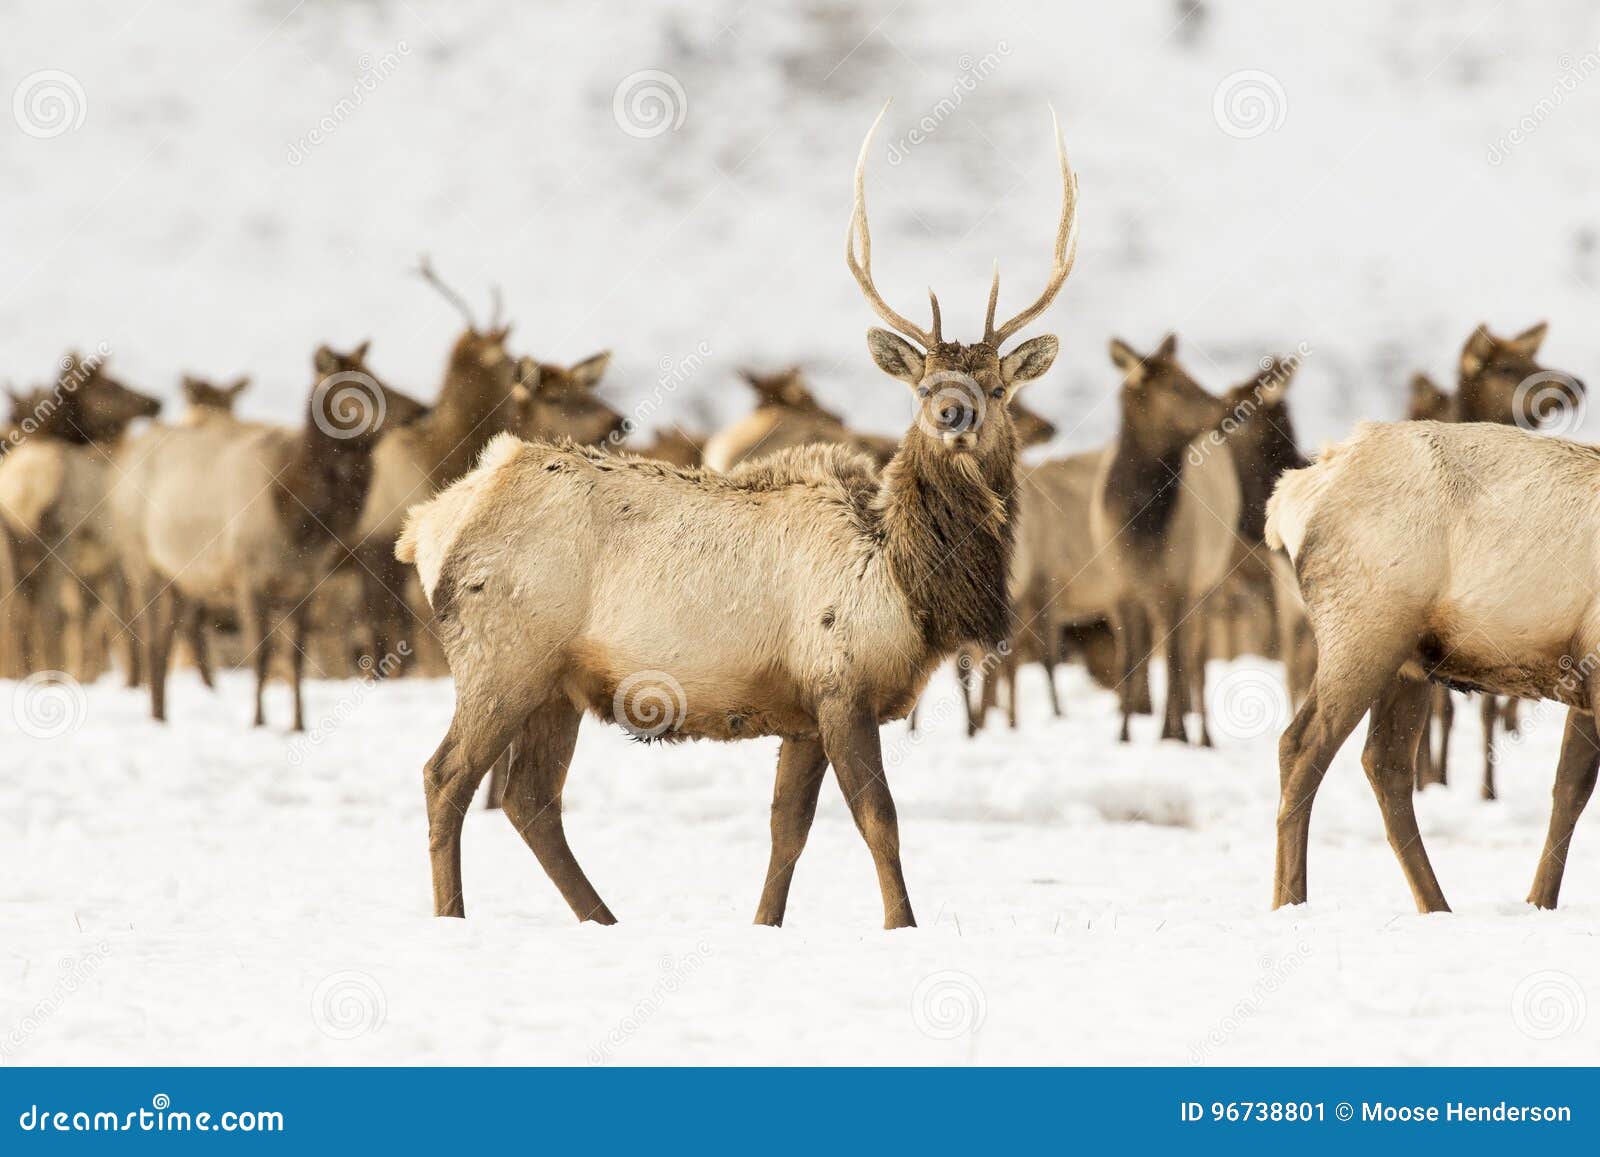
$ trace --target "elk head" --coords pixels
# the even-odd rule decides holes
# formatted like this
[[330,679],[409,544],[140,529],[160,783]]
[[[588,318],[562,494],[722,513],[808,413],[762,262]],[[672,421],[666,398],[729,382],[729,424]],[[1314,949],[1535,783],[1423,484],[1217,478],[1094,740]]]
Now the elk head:
[[364,342],[348,353],[340,353],[325,345],[314,352],[313,363],[316,379],[308,405],[310,427],[340,447],[355,451],[367,451],[389,429],[410,424],[428,412],[427,407],[407,395],[386,386],[368,369],[365,359],[371,342]]
[[209,380],[186,374],[181,378],[181,389],[187,403],[192,408],[209,410],[230,414],[238,397],[250,383],[249,376],[241,376],[228,385],[218,385]]
[[57,387],[70,401],[63,409],[70,414],[68,421],[86,441],[100,441],[118,438],[133,421],[143,418],[154,418],[163,405],[159,399],[130,388],[107,373],[103,357],[84,359],[74,352],[65,359]]
[[1202,388],[1177,361],[1177,336],[1170,333],[1152,353],[1143,356],[1116,337],[1110,341],[1110,358],[1123,375],[1120,400],[1124,436],[1131,436],[1142,451],[1157,457],[1171,456],[1201,435],[1218,428],[1230,413],[1229,404]]
[[1508,340],[1495,337],[1482,325],[1476,328],[1461,350],[1457,398],[1458,420],[1498,422],[1533,429],[1560,423],[1562,414],[1572,415],[1581,407],[1585,393],[1584,384],[1574,376],[1539,365],[1536,357],[1547,332],[1547,323],[1540,323]]
[[1418,372],[1410,379],[1407,414],[1409,420],[1453,421],[1457,420],[1456,398],[1433,381],[1427,374]]
[[879,369],[909,385],[915,398],[916,420],[906,436],[906,445],[957,458],[1015,452],[1016,434],[1009,409],[1020,387],[1047,372],[1059,349],[1055,335],[1038,335],[1003,355],[1003,345],[1049,306],[1070,274],[1077,248],[1076,212],[1077,184],[1052,110],[1063,197],[1051,275],[1039,298],[1001,325],[994,322],[999,290],[999,272],[996,264],[982,340],[968,344],[944,339],[938,300],[930,288],[931,328],[924,330],[890,308],[874,286],[871,269],[871,243],[865,196],[866,165],[874,136],[888,108],[887,103],[867,134],[859,154],[854,183],[854,209],[847,237],[846,262],[872,308],[889,327],[868,330],[868,348]]
[[613,355],[606,350],[568,367],[538,362],[530,357],[519,358],[515,373],[516,386],[513,392],[519,411],[516,427],[522,437],[551,439],[566,438],[581,444],[598,445],[608,441],[620,441],[627,431],[626,420],[594,393]]
[[761,373],[748,369],[739,370],[740,376],[755,392],[761,406],[779,408],[843,424],[843,417],[819,404],[806,384],[800,366],[793,366],[775,373]]

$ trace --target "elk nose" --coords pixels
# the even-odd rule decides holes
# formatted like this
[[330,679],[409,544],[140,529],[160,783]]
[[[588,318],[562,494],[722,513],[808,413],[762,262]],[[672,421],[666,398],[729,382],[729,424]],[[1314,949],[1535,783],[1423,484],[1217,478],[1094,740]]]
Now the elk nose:
[[937,415],[941,429],[948,430],[954,430],[959,428],[964,424],[965,408],[957,402],[946,402],[939,407]]

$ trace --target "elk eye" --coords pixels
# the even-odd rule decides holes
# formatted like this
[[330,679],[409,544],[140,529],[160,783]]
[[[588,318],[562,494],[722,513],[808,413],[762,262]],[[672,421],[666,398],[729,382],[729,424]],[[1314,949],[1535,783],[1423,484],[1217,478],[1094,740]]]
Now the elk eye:
[[996,387],[990,391],[990,396],[995,399],[1000,399],[1004,397],[1005,393],[1005,387]]
[[916,387],[916,395],[920,398],[926,398],[930,396],[931,392],[930,387],[920,385]]

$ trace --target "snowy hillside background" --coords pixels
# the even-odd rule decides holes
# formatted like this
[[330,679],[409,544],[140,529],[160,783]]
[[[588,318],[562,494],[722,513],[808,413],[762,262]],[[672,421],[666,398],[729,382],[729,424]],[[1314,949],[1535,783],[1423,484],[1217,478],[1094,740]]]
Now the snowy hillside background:
[[[1478,321],[1509,331],[1549,318],[1548,362],[1583,374],[1600,358],[1592,317],[1600,271],[1600,157],[1592,132],[1600,106],[1600,12],[1581,0],[1477,0],[1447,5],[1360,0],[1331,7],[1226,2],[936,4],[929,0],[502,4],[381,0],[188,6],[161,0],[128,9],[39,1],[5,4],[0,79],[7,94],[45,69],[69,74],[65,117],[2,135],[5,278],[0,283],[0,381],[44,378],[65,348],[106,342],[129,382],[171,396],[181,371],[257,375],[247,411],[288,421],[299,415],[315,344],[374,339],[374,364],[398,386],[431,395],[459,318],[406,271],[423,250],[477,302],[501,283],[524,350],[555,361],[616,349],[607,395],[628,411],[704,342],[689,379],[641,419],[702,429],[749,406],[734,367],[801,361],[861,426],[903,429],[904,399],[867,363],[861,333],[872,320],[841,260],[854,151],[884,97],[895,96],[870,177],[881,287],[918,316],[931,281],[956,333],[976,330],[992,258],[1001,258],[1005,302],[1029,300],[1044,277],[1057,200],[1045,102],[1055,102],[1082,184],[1082,259],[1051,319],[1065,353],[1030,400],[1063,425],[1062,448],[1096,444],[1112,430],[1110,333],[1144,346],[1174,327],[1197,376],[1214,387],[1240,380],[1263,354],[1308,346],[1296,411],[1307,442],[1338,436],[1358,417],[1397,415],[1413,367],[1451,379],[1457,349]],[[667,95],[666,124],[643,93],[625,132],[613,107],[624,79],[655,70],[672,79],[632,83]],[[924,117],[936,125],[922,145],[902,146]]]

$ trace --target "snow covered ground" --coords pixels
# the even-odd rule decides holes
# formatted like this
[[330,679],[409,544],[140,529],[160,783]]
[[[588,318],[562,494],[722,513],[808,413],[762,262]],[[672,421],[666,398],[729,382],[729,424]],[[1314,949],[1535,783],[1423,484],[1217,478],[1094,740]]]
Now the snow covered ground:
[[[82,696],[0,688],[0,849],[0,1053],[8,1063],[785,1063],[1593,1063],[1600,1040],[1600,954],[1600,840],[1592,819],[1580,826],[1560,912],[1537,913],[1522,904],[1541,844],[1560,716],[1543,713],[1505,754],[1500,803],[1478,801],[1475,711],[1457,719],[1457,785],[1421,797],[1422,827],[1455,914],[1416,916],[1359,765],[1355,738],[1330,773],[1315,813],[1310,906],[1269,912],[1279,706],[1263,689],[1268,666],[1217,664],[1219,747],[1209,753],[1156,742],[1149,719],[1129,747],[1115,745],[1112,697],[1069,672],[1066,720],[1048,718],[1040,678],[1027,681],[1022,729],[963,738],[950,680],[935,687],[920,740],[896,724],[885,731],[918,930],[885,933],[871,862],[830,780],[782,930],[750,926],[765,867],[773,743],[642,748],[619,731],[586,722],[568,790],[569,830],[579,857],[622,923],[611,929],[577,925],[508,822],[477,810],[465,830],[466,921],[432,920],[419,766],[446,727],[452,696],[445,682],[315,683],[307,710],[316,742],[247,727],[247,679],[230,675],[218,697],[179,675],[170,727],[146,721],[144,696],[104,682]],[[280,722],[288,705],[280,691],[268,710]]]

